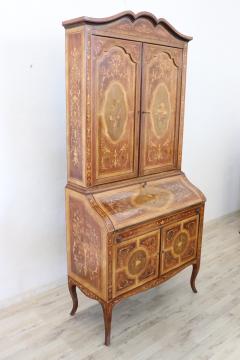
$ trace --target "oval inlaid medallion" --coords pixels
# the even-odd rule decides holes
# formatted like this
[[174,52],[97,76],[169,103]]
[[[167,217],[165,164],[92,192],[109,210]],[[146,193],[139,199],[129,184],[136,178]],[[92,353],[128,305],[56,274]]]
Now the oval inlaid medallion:
[[175,254],[177,255],[181,255],[185,250],[187,246],[188,241],[188,237],[186,233],[180,233],[175,239],[174,241],[173,248]]
[[160,208],[164,206],[170,201],[172,197],[170,192],[166,190],[160,190],[156,187],[152,186],[146,186],[145,188],[141,188],[138,194],[134,198],[133,196],[132,203],[137,207],[147,207]]
[[140,273],[145,268],[147,260],[147,258],[146,254],[144,250],[136,250],[131,256],[128,263],[128,270],[131,275],[136,275]]
[[153,125],[155,132],[158,137],[163,137],[167,131],[170,120],[171,113],[171,109],[169,92],[166,85],[164,83],[160,83],[156,88],[154,92],[150,109]]
[[104,123],[105,121],[107,135],[109,136],[112,141],[118,141],[122,135],[124,131],[127,119],[127,105],[125,93],[120,83],[116,82],[112,82],[109,86],[106,92],[105,97],[103,115]]

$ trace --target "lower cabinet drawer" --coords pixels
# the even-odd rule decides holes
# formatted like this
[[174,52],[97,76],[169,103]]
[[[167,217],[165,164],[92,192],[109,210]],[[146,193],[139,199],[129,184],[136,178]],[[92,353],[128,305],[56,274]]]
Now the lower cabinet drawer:
[[194,216],[164,227],[161,230],[161,247],[160,274],[163,274],[180,266],[191,260],[196,256],[197,249],[197,245],[199,222],[199,215]]
[[159,275],[159,262],[160,240],[160,231],[156,230],[121,243],[113,245],[113,292],[113,298],[147,282],[158,277]]

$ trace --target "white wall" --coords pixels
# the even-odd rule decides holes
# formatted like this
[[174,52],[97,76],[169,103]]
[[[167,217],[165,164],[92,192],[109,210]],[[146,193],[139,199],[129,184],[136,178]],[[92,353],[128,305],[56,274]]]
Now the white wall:
[[0,301],[55,281],[66,275],[64,202],[64,188],[66,181],[65,140],[65,91],[64,68],[64,31],[60,21],[83,15],[103,17],[128,9],[138,12],[144,10],[152,12],[158,17],[164,17],[169,21],[181,32],[194,37],[189,47],[183,162],[183,169],[192,181],[204,191],[208,199],[206,214],[206,220],[212,219],[240,208],[240,134],[239,107],[240,61],[238,17],[240,8],[237,1],[146,0],[120,1],[72,1],[0,1],[0,43],[1,47],[0,64],[0,167],[1,171],[0,182]]

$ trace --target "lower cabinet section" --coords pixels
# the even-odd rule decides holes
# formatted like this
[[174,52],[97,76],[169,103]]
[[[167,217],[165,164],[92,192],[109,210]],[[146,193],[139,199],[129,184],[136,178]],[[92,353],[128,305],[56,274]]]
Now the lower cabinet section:
[[118,296],[147,282],[157,278],[166,273],[176,268],[181,266],[196,257],[199,222],[199,216],[196,215],[189,218],[176,222],[140,236],[118,243],[113,245],[113,297]]
[[159,273],[159,260],[160,238],[160,232],[157,230],[129,240],[119,244],[114,244],[113,269],[113,298],[158,277]]
[[105,325],[105,345],[110,343],[111,320],[113,307],[120,301],[130,296],[151,288],[155,287],[171,278],[186,266],[192,265],[190,284],[193,291],[197,292],[195,282],[200,266],[200,262],[204,204],[171,213],[161,217],[154,217],[150,221],[137,223],[133,226],[126,226],[116,230],[112,223],[104,217],[91,196],[87,196],[67,188],[66,195],[68,274],[68,285],[73,304],[70,315],[74,315],[78,307],[77,287],[87,296],[98,301],[102,305]]

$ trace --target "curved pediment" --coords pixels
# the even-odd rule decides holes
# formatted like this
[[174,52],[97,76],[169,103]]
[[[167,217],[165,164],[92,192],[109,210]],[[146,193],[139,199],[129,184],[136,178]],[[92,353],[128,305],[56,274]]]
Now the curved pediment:
[[140,12],[136,14],[131,11],[124,11],[113,16],[102,18],[81,17],[69,20],[63,22],[63,27],[67,28],[79,25],[87,24],[96,26],[99,25],[109,25],[110,27],[114,24],[120,24],[120,29],[123,30],[130,31],[132,26],[133,28],[142,29],[143,32],[146,31],[152,27],[152,29],[161,28],[165,29],[169,33],[176,38],[183,41],[189,41],[193,38],[182,34],[173,27],[168,21],[163,18],[156,18],[152,13],[148,12]]

